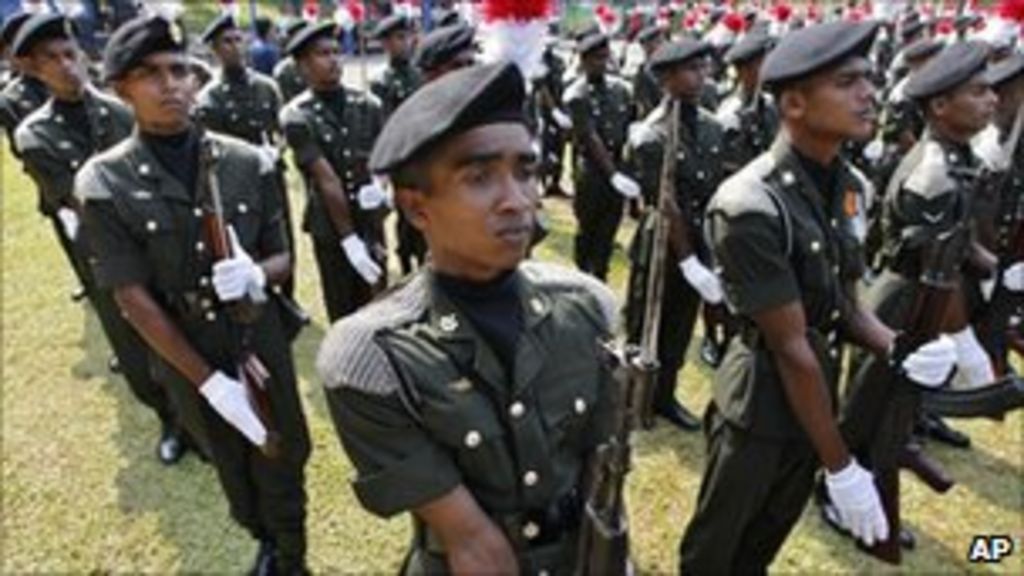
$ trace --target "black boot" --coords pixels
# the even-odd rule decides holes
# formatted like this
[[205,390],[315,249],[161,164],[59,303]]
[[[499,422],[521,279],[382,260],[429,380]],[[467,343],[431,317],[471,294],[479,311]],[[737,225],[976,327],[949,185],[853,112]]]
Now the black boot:
[[670,400],[656,405],[654,411],[656,415],[663,418],[676,427],[686,431],[696,431],[701,429],[701,420],[684,406],[674,399]]
[[273,543],[268,540],[260,540],[258,551],[253,567],[250,572],[250,576],[275,576],[279,573],[277,563],[277,552]]
[[183,439],[181,434],[175,426],[164,424],[160,439],[156,450],[158,459],[165,465],[170,466],[176,464],[184,455],[188,449],[186,443]]

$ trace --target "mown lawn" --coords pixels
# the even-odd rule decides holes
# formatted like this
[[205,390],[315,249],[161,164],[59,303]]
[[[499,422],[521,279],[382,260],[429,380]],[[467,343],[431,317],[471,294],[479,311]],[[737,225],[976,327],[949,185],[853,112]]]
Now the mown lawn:
[[[107,372],[108,349],[92,312],[67,298],[74,281],[47,223],[35,211],[35,190],[3,143],[2,182],[2,507],[0,511],[0,573],[108,572],[133,573],[201,572],[238,573],[249,569],[256,546],[231,522],[212,469],[190,456],[173,469],[161,466],[152,454],[158,430],[155,419],[135,402],[122,379]],[[959,424],[974,438],[970,452],[931,446],[929,450],[960,482],[950,493],[938,498],[912,477],[905,476],[905,516],[919,538],[918,550],[907,555],[903,570],[909,573],[985,572],[1022,573],[1020,538],[1024,531],[1022,415],[1017,413],[1002,422],[976,421]],[[326,324],[309,243],[303,238],[299,244],[298,296],[316,319],[294,346],[303,399],[314,447],[307,469],[309,562],[314,572],[393,573],[399,566],[409,535],[407,518],[381,520],[362,512],[347,483],[353,474],[334,434],[312,363]],[[637,438],[636,463],[627,490],[640,573],[674,572],[677,542],[693,509],[704,458],[702,437],[661,426]],[[774,565],[775,572],[804,574],[886,572],[891,569],[855,552],[848,542],[828,532],[811,507]],[[972,566],[966,560],[968,545],[975,534],[1010,534],[1018,540],[1016,554],[999,566]],[[554,232],[537,253],[540,259],[569,262],[574,222],[567,201],[548,202]],[[679,395],[690,407],[703,408],[708,399],[708,370],[697,361],[689,363],[680,378]],[[617,251],[612,283],[621,296],[626,277],[622,249]],[[293,199],[298,210],[301,195],[293,174]],[[625,247],[633,226],[629,222],[619,237]]]

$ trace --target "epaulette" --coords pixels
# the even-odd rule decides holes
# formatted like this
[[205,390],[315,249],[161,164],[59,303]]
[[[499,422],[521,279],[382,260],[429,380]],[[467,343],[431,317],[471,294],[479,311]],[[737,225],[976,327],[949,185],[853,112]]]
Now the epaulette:
[[543,262],[530,260],[523,262],[520,266],[520,271],[533,282],[539,286],[560,291],[587,294],[594,298],[609,333],[613,333],[617,327],[618,316],[616,312],[618,308],[614,294],[609,287],[591,275],[564,266]]
[[586,97],[589,88],[585,78],[583,77],[577,77],[564,90],[562,99],[564,104]]
[[337,322],[330,328],[319,349],[316,361],[317,371],[325,387],[331,389],[346,387],[370,394],[385,395],[397,392],[400,387],[400,380],[385,353],[373,339],[383,329],[393,328],[412,323],[424,314],[429,296],[427,286],[427,275],[421,272],[406,283],[385,296]]
[[715,114],[715,118],[725,130],[730,130],[737,131],[741,129],[740,123],[739,112],[742,107],[742,101],[737,95],[733,95],[726,98],[718,108]]
[[101,153],[89,158],[75,176],[73,190],[74,196],[83,204],[93,201],[103,201],[112,199],[112,189],[106,185],[102,172],[104,159],[126,142],[122,142]]
[[919,162],[910,173],[903,185],[905,189],[926,198],[933,198],[948,192],[956,187],[956,183],[950,176],[948,172],[945,153],[940,144],[934,141],[927,141],[923,143],[924,148]]
[[14,142],[15,148],[19,153],[23,153],[28,150],[44,147],[44,143],[35,129],[36,120],[48,114],[49,106],[44,106],[27,115],[19,124],[15,130],[14,135]]
[[274,172],[276,169],[275,161],[269,154],[259,147],[254,145],[247,141],[232,135],[211,131],[207,131],[206,136],[217,143],[222,149],[224,154],[237,158],[244,159],[251,158],[255,159],[259,166],[259,174],[264,175]]
[[374,107],[378,108],[382,106],[381,100],[374,94],[367,90],[365,91],[349,87],[345,87],[347,95],[347,100],[359,106]]
[[771,185],[765,180],[777,166],[771,153],[763,153],[738,172],[725,180],[711,197],[707,209],[708,213],[715,211],[731,218],[746,214],[761,214],[775,218],[779,215],[779,211],[773,199]]

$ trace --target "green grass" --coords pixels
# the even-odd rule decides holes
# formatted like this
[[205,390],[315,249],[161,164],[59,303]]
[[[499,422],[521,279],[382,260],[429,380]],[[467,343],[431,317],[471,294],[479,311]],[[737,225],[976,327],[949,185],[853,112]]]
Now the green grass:
[[[3,144],[2,182],[2,507],[0,511],[0,573],[109,572],[241,572],[249,568],[256,547],[232,522],[212,469],[190,456],[174,468],[163,468],[152,455],[158,428],[155,419],[134,400],[122,379],[106,372],[108,350],[92,312],[67,298],[74,281],[48,225],[35,211],[36,191]],[[975,447],[968,452],[929,446],[929,450],[960,483],[946,496],[934,496],[916,480],[905,476],[905,516],[920,538],[918,550],[907,555],[903,568],[908,573],[986,572],[1021,573],[1022,497],[1022,416],[1020,411],[1002,422],[976,421],[957,424],[972,435]],[[383,521],[362,512],[348,484],[353,472],[337,441],[311,364],[326,324],[310,247],[305,237],[299,243],[299,297],[315,317],[315,325],[305,330],[294,347],[304,403],[314,447],[307,469],[309,562],[314,572],[395,573],[410,535],[406,517]],[[637,437],[636,464],[627,484],[634,546],[641,573],[674,573],[677,542],[693,510],[704,459],[704,443],[700,434],[683,434],[662,425]],[[811,507],[773,566],[776,572],[805,574],[887,572],[892,570],[855,552],[850,544],[825,529]],[[998,567],[968,566],[966,550],[974,534],[1010,534],[1017,538],[1017,554]],[[574,221],[567,201],[548,202],[554,231],[537,253],[542,259],[569,262]],[[697,362],[689,362],[680,378],[679,395],[692,408],[702,409],[708,400],[709,371]],[[621,296],[626,280],[623,251],[634,224],[628,221],[619,237],[611,283]],[[296,209],[300,194],[292,171]]]

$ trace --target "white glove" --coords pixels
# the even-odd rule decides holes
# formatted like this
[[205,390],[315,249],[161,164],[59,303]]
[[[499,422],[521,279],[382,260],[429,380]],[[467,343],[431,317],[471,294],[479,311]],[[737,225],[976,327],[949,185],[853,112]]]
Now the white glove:
[[881,139],[874,139],[869,144],[864,147],[863,152],[865,159],[872,163],[876,163],[883,157],[885,150],[885,146]]
[[943,335],[938,338],[922,345],[903,360],[902,366],[908,378],[919,385],[930,388],[936,388],[942,385],[948,377],[953,366],[957,359],[956,344],[949,336]]
[[240,382],[227,376],[220,371],[216,371],[200,386],[199,390],[216,412],[229,423],[238,430],[250,441],[257,446],[261,446],[266,442],[267,432],[253,408],[246,387]]
[[838,512],[840,522],[856,537],[869,546],[888,539],[889,527],[881,502],[871,474],[859,465],[856,460],[851,458],[851,462],[841,470],[835,473],[826,472],[825,477],[826,486],[832,503]]
[[639,197],[641,192],[640,185],[633,179],[620,172],[615,172],[611,178],[611,184],[621,195],[628,199],[634,199]]
[[573,128],[572,118],[559,108],[552,108],[551,114],[552,118],[559,127],[564,130],[569,130]]
[[989,356],[977,338],[972,326],[968,326],[959,332],[949,335],[956,347],[956,364],[958,371],[962,377],[954,380],[958,385],[954,387],[962,389],[972,389],[988,385],[996,379]]
[[63,207],[58,210],[56,214],[68,239],[72,241],[76,240],[78,232],[80,226],[80,222],[77,213],[73,210],[67,207]]
[[996,278],[988,278],[979,280],[979,289],[983,299],[986,302],[990,301],[995,289],[996,283]]
[[368,252],[366,244],[354,233],[345,237],[341,242],[341,246],[344,251],[346,256],[353,267],[368,284],[373,285],[377,283],[381,276],[382,272],[381,268],[373,259]]
[[266,276],[262,267],[256,264],[240,244],[232,226],[228,226],[228,233],[232,248],[233,257],[218,261],[213,266],[212,282],[218,298],[223,302],[228,302],[240,299],[247,294],[252,295],[255,300],[260,300],[266,283]]
[[1015,292],[1024,291],[1024,262],[1016,262],[1004,270],[1002,277],[1003,286],[1010,291]]
[[280,150],[272,144],[267,143],[259,146],[259,150],[262,156],[272,165],[276,165],[280,158]]
[[704,301],[710,304],[719,304],[723,299],[723,293],[720,281],[716,275],[703,264],[699,260],[695,255],[691,255],[679,263],[679,267],[684,277],[691,286],[698,292]]
[[385,188],[377,182],[372,182],[359,188],[358,195],[358,202],[360,207],[364,210],[373,210],[387,204],[389,199]]

